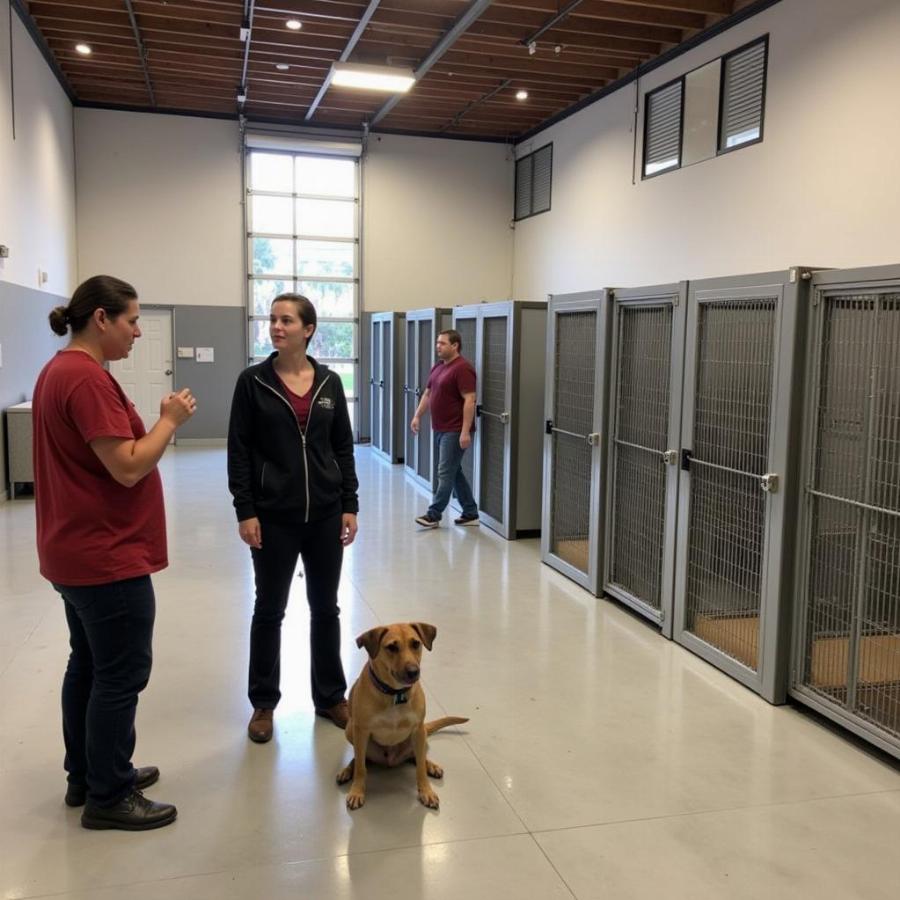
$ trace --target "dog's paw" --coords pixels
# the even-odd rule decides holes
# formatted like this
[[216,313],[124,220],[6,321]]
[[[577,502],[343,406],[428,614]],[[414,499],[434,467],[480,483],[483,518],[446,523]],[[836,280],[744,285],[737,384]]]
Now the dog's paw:
[[435,791],[428,786],[418,791],[418,798],[421,803],[428,808],[433,809],[439,808],[439,798]]
[[365,793],[351,789],[347,796],[346,801],[347,808],[352,811],[361,808],[365,802]]
[[444,772],[442,767],[430,760],[426,760],[426,768],[428,776],[432,778],[439,779],[443,778]]
[[352,761],[351,763],[338,773],[336,777],[336,782],[339,786],[345,784],[351,780],[353,776],[354,766]]

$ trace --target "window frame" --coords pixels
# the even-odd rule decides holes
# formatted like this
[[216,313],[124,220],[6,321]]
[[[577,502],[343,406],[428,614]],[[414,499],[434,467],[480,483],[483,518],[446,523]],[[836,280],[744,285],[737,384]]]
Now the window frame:
[[[767,33],[721,56],[717,133],[717,156],[721,156],[762,142],[764,138],[768,79],[769,37]],[[722,130],[724,114],[726,63],[732,57],[746,51],[757,44],[763,44],[764,48],[763,57],[763,76],[759,126],[760,132],[757,138],[729,147],[722,147]]]
[[[318,324],[349,324],[353,325],[351,357],[315,356],[316,360],[325,364],[350,364],[353,368],[353,395],[346,396],[352,411],[355,440],[358,440],[361,398],[360,369],[361,342],[362,234],[361,159],[340,154],[319,153],[312,150],[294,150],[246,146],[244,156],[244,222],[246,255],[245,266],[245,306],[247,317],[246,354],[251,365],[268,358],[254,354],[255,322],[268,322],[268,315],[256,315],[254,305],[254,282],[283,281],[286,290],[298,291],[301,282],[353,284],[353,309],[351,315],[325,316],[319,310]],[[354,196],[303,193],[296,190],[296,162],[292,166],[292,190],[288,192],[264,189],[254,190],[252,183],[252,158],[254,153],[285,156],[294,160],[298,157],[337,159],[354,165]],[[354,203],[353,237],[340,237],[297,232],[297,201],[306,199],[350,202]],[[353,246],[353,276],[298,274],[297,245],[302,241],[349,244]],[[292,233],[253,231],[252,196],[283,198],[291,200]],[[291,241],[292,272],[283,274],[271,273],[256,275],[253,271],[253,241],[257,238]]]
[[[642,180],[647,180],[682,169],[684,134],[685,91],[686,77],[690,72],[686,72],[645,93],[643,111],[644,117],[642,157]],[[679,117],[678,163],[674,165],[649,174],[646,174],[648,142],[650,97],[681,81],[681,88]]]
[[[552,207],[553,173],[553,140],[545,144],[529,153],[515,159],[515,171],[513,205],[513,221],[518,222],[551,211]],[[527,159],[534,156],[538,153],[550,148],[550,173],[548,199],[547,208],[536,211],[533,210],[534,203],[534,165],[532,161],[531,174],[531,182],[530,205],[532,209],[527,215],[516,216],[516,208],[518,195],[519,177],[519,165]]]

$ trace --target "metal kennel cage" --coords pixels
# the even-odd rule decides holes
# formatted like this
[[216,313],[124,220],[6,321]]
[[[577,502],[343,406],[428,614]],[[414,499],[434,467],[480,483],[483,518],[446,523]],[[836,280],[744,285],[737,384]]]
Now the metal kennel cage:
[[548,302],[543,464],[543,512],[541,534],[541,560],[598,596],[600,590],[603,514],[605,490],[607,379],[611,300],[609,290],[551,296]]
[[812,305],[807,357],[807,384],[802,475],[801,544],[797,577],[791,681],[791,695],[900,758],[900,266],[815,273],[812,282]]
[[475,327],[474,356],[467,356],[475,365],[477,376],[478,415],[476,435],[473,445],[474,466],[472,486],[482,521],[507,539],[539,532],[541,521],[542,414],[544,401],[544,375],[547,310],[547,303],[532,301],[502,301],[453,309],[453,327],[461,333],[466,348],[473,323]]
[[675,551],[678,502],[684,351],[688,283],[683,283],[614,291],[610,375],[610,420],[606,538],[603,590],[661,626],[662,633],[671,638],[673,625]]
[[431,492],[435,485],[436,465],[430,411],[426,411],[421,418],[418,434],[413,434],[409,425],[426,387],[431,368],[436,361],[435,346],[437,335],[442,331],[451,327],[452,314],[450,309],[429,308],[406,312],[405,364],[403,390],[404,402],[404,433],[405,447],[404,460],[405,472],[418,485]]
[[402,369],[404,358],[404,312],[378,312],[371,315],[370,421],[371,441],[372,447],[382,456],[392,463],[403,462],[403,416]]
[[681,467],[678,506],[674,639],[774,703],[785,701],[789,647],[788,597],[792,582],[800,430],[793,422],[801,407],[802,360],[800,351],[808,302],[809,270],[794,268],[789,271],[692,282],[689,289],[686,332]]

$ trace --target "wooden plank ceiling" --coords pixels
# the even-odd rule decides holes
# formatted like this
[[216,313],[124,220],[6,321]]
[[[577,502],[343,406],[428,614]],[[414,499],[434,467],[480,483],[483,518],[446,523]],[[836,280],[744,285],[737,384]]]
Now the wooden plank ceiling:
[[[749,0],[535,0],[480,0],[485,8],[453,42],[445,38],[475,0],[43,0],[20,0],[48,44],[78,103],[164,111],[188,111],[308,124],[361,127],[367,121],[376,129],[513,139],[747,5]],[[389,95],[330,87],[310,116],[309,112],[334,62],[341,58],[366,12],[372,14],[347,58],[351,61],[419,68],[434,50],[449,45],[408,94],[379,116]],[[528,46],[533,35],[570,7],[567,13]],[[81,56],[74,47],[83,41],[93,49],[89,56]],[[299,31],[286,28],[289,18],[303,23]],[[241,26],[249,27],[249,42],[242,41]],[[515,99],[521,89],[529,93],[526,100]]]

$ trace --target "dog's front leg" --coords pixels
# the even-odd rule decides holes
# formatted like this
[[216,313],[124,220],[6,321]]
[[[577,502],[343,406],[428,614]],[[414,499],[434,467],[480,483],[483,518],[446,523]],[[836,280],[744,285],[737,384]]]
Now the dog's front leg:
[[428,808],[437,809],[439,805],[439,797],[432,788],[428,780],[428,762],[426,758],[427,748],[427,736],[424,719],[414,733],[414,737],[417,789],[419,801]]
[[353,731],[353,741],[354,753],[352,782],[346,800],[347,808],[352,811],[361,807],[365,801],[366,777],[366,752],[370,737],[370,731],[355,721]]

